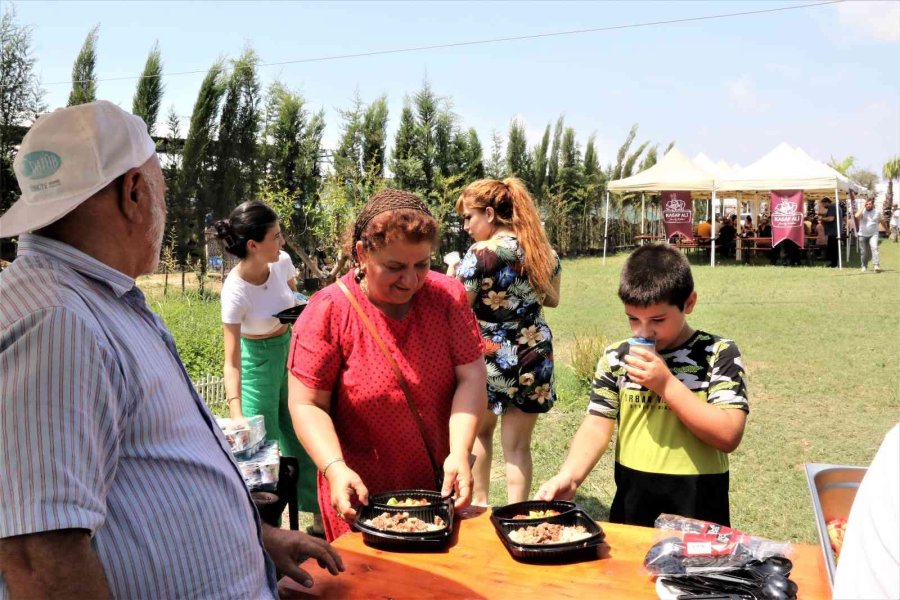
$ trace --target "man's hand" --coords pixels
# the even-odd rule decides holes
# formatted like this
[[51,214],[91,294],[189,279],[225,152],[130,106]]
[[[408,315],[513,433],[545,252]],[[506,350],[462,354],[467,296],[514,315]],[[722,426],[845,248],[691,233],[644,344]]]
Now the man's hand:
[[326,477],[329,483],[331,504],[339,517],[348,522],[356,518],[356,511],[353,507],[353,501],[354,495],[361,504],[368,505],[368,490],[357,473],[351,469],[342,461],[329,467]]
[[673,375],[663,360],[658,354],[642,348],[632,347],[629,355],[625,355],[626,371],[632,381],[656,393],[661,397],[667,383]]
[[550,501],[555,500],[571,500],[575,495],[577,489],[577,485],[571,476],[563,473],[559,473],[540,486],[538,491],[535,496],[536,500]]
[[331,545],[322,540],[297,531],[283,530],[263,524],[263,543],[279,574],[283,575],[308,588],[313,585],[312,577],[298,565],[313,557],[322,568],[326,568],[333,576],[345,570],[341,557]]
[[457,455],[450,453],[443,464],[444,476],[441,492],[442,497],[448,497],[452,492],[455,497],[454,505],[457,510],[464,508],[470,504],[472,495],[473,479],[468,457],[461,454]]

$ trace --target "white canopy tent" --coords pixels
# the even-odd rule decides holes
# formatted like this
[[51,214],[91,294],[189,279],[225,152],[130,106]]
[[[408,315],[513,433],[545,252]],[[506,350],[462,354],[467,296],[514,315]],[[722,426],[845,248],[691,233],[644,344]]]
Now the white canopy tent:
[[[812,158],[804,152],[783,142],[761,158],[741,170],[721,178],[718,183],[718,189],[724,191],[745,191],[794,190],[834,192],[837,223],[841,222],[839,199],[842,191],[846,194],[851,188],[850,181],[832,168]],[[838,265],[842,268],[840,252],[840,237],[838,237]]]
[[[630,177],[610,182],[607,187],[606,198],[603,259],[605,265],[607,246],[609,204],[609,193],[678,191],[703,191],[711,193],[715,199],[716,179],[715,174],[700,167],[674,147],[653,166]],[[642,194],[642,232],[643,228],[644,199]]]
[[[692,161],[674,147],[653,166],[630,177],[610,182],[607,189],[606,199],[603,259],[606,263],[609,205],[609,193],[678,191],[709,192],[715,205],[717,192],[726,191],[754,193],[753,200],[757,210],[763,198],[767,201],[769,190],[800,189],[809,192],[834,195],[838,224],[841,218],[839,201],[843,192],[845,198],[850,190],[861,193],[865,189],[828,165],[814,159],[801,149],[782,143],[762,157],[744,168],[720,160],[716,164],[701,152]],[[711,244],[711,265],[715,265],[715,244]],[[644,199],[642,194],[642,234],[643,230]],[[712,235],[715,239],[715,220],[712,220]],[[838,254],[839,268],[841,263],[839,238]]]

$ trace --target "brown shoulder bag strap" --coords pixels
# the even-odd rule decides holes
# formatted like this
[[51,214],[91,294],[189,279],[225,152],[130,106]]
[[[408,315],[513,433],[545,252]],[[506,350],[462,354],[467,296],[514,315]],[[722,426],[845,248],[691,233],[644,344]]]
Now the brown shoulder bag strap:
[[416,423],[424,443],[429,460],[434,471],[437,485],[441,485],[441,472],[430,446],[424,422],[417,410],[405,378],[392,354],[385,344],[374,325],[362,308],[352,293],[341,280],[337,278],[336,283],[347,298],[354,309],[384,355],[392,369],[404,394],[409,409]]

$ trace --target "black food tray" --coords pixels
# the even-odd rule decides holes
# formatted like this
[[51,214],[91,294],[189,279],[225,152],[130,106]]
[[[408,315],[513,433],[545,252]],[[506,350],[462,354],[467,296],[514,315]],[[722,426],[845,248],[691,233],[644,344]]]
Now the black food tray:
[[518,515],[526,515],[531,511],[538,511],[555,510],[562,514],[569,512],[578,508],[574,502],[557,500],[558,501],[552,501],[530,500],[498,507],[492,509],[492,517],[501,520],[507,520],[517,523],[522,523],[531,524],[538,523],[546,519],[546,517],[535,519],[515,519],[514,517]]
[[[454,511],[452,505],[448,503],[428,506],[414,507],[393,507],[371,504],[359,507],[354,525],[354,528],[362,533],[364,542],[370,545],[389,550],[404,551],[429,551],[440,550],[447,546],[451,538],[454,524]],[[384,531],[365,524],[365,521],[385,512],[395,514],[405,512],[431,524],[436,516],[441,517],[447,525],[444,529],[428,532],[405,533],[390,531]]]
[[[514,558],[526,562],[575,562],[597,557],[597,547],[603,542],[605,535],[599,525],[580,509],[575,509],[563,514],[548,518],[516,521],[497,518],[496,512],[491,515],[491,520],[498,535],[508,551]],[[510,539],[509,532],[523,527],[532,526],[544,522],[568,526],[582,525],[591,535],[587,538],[573,542],[554,544],[520,544]]]
[[399,501],[410,498],[417,499],[424,499],[429,501],[428,507],[438,506],[446,503],[439,492],[431,490],[415,489],[409,489],[407,490],[399,490],[370,495],[369,500],[369,505],[378,508],[394,510],[400,508],[420,508],[418,507],[404,507],[386,504],[391,498],[395,498]]
[[273,315],[273,317],[278,318],[281,324],[291,324],[295,322],[306,306],[306,303],[304,302]]

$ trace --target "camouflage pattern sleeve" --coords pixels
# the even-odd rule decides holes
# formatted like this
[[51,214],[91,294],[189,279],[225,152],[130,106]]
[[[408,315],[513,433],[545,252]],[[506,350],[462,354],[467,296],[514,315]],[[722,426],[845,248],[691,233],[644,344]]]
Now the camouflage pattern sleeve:
[[605,348],[598,362],[592,386],[587,413],[594,415],[614,419],[618,417],[619,403],[619,396],[621,379],[625,376],[625,364],[620,358],[623,354],[622,343],[612,345]]
[[713,346],[713,353],[710,359],[710,376],[707,402],[722,407],[739,408],[749,413],[749,407],[744,365],[737,345],[732,340],[718,339]]

